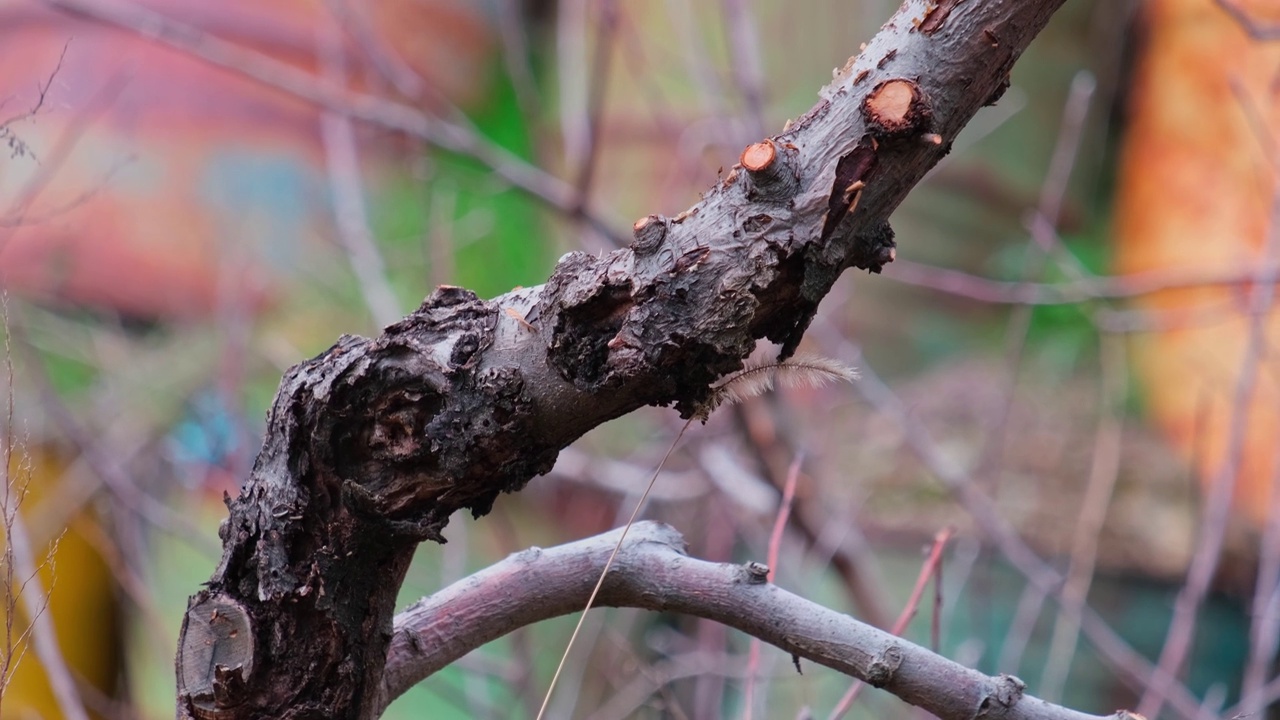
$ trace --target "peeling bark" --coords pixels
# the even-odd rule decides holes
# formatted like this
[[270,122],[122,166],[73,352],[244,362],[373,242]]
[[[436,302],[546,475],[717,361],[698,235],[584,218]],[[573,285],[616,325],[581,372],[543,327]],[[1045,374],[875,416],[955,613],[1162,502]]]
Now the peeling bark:
[[[179,715],[206,718],[372,717],[392,627],[393,602],[417,543],[428,539],[443,542],[442,529],[459,508],[483,516],[501,492],[513,492],[551,468],[558,452],[589,429],[645,405],[671,405],[690,418],[718,378],[738,368],[761,337],[781,344],[784,357],[794,352],[822,297],[846,268],[877,270],[893,259],[894,239],[886,219],[982,105],[998,94],[1016,58],[1064,0],[998,0],[940,3],[909,0],[859,55],[844,67],[812,110],[753,151],[694,207],[669,220],[656,215],[636,224],[634,246],[599,257],[571,252],[560,259],[546,284],[484,300],[461,288],[439,287],[416,311],[374,339],[343,336],[331,349],[287,372],[268,416],[266,439],[242,495],[228,502],[230,516],[221,530],[225,554],[205,589],[191,598],[179,655]],[[868,94],[905,83],[910,90],[898,125],[884,123],[899,105],[866,109]],[[229,632],[247,627],[252,643]]]

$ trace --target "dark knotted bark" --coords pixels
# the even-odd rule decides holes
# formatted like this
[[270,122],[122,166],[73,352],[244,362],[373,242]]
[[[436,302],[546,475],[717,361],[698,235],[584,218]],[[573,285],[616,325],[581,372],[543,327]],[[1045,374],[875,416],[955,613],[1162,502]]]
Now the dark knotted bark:
[[598,257],[572,252],[561,258],[546,284],[483,301],[464,288],[440,287],[413,313],[374,339],[345,336],[325,353],[288,371],[268,416],[267,435],[250,477],[221,532],[225,555],[206,588],[191,599],[179,653],[179,713],[188,716],[219,718],[371,717],[390,636],[394,599],[417,543],[440,536],[451,514],[462,508],[482,516],[500,492],[513,492],[552,466],[558,452],[589,429],[644,405],[673,405],[687,418],[705,401],[710,383],[739,367],[758,339],[768,338],[793,353],[821,300],[842,272],[852,267],[876,272],[894,258],[894,238],[886,219],[981,106],[999,98],[1015,60],[1063,0],[908,1],[863,51],[840,70],[818,104],[780,134],[746,148],[740,165],[707,191],[700,203],[672,219],[653,215],[636,224],[633,246]]

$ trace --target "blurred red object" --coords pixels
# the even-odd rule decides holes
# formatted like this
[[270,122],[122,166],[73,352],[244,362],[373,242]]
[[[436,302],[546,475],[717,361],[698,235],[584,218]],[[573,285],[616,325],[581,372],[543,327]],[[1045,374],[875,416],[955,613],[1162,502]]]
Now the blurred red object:
[[[41,301],[90,307],[148,319],[205,317],[228,304],[251,311],[262,310],[311,245],[323,239],[329,220],[319,109],[277,90],[126,29],[29,3],[0,1],[0,42],[6,49],[0,65],[0,94],[10,155],[0,176],[0,289]],[[483,67],[491,47],[491,32],[479,10],[462,0],[392,0],[368,5],[303,0],[203,2],[195,0],[156,0],[143,4],[102,3],[142,13],[156,12],[238,46],[313,74],[317,72],[320,38],[348,30],[340,46],[352,85],[390,91],[372,68],[389,64],[416,73],[431,95],[464,105],[483,89]]]

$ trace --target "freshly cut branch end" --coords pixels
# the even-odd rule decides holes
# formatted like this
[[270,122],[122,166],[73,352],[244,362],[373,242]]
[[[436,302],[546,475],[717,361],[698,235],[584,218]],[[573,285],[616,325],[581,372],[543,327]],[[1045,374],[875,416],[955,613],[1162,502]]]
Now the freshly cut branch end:
[[740,157],[740,163],[748,172],[757,173],[766,170],[774,161],[776,154],[774,141],[766,139],[766,140],[749,145],[743,151]]
[[755,197],[768,200],[786,200],[793,196],[798,188],[798,175],[796,169],[796,148],[788,144],[779,144],[770,138],[747,146],[741,154],[739,162],[750,178]]
[[870,130],[880,138],[898,138],[923,135],[930,132],[933,114],[930,102],[918,85],[913,81],[899,78],[885,81],[876,86],[864,101],[862,109]]

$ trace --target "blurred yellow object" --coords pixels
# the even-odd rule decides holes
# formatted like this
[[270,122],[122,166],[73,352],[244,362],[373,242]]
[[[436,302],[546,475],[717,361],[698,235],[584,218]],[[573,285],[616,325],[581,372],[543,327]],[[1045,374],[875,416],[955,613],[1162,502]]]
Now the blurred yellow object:
[[[33,563],[40,565],[39,578],[48,598],[46,610],[52,620],[63,656],[72,676],[97,688],[103,697],[114,698],[120,663],[120,636],[114,584],[110,568],[97,548],[107,537],[89,506],[73,507],[59,493],[66,464],[48,448],[29,449],[24,454],[16,448],[9,474],[16,488],[26,484],[27,491],[20,508],[32,541]],[[35,648],[26,635],[31,621],[22,608],[21,598],[16,598],[11,654],[18,662],[1,701],[0,716],[8,720],[63,718]],[[4,628],[0,626],[0,652],[4,652]],[[19,590],[25,578],[14,576],[14,584]],[[1,621],[9,603],[0,604]],[[45,555],[54,542],[57,546],[52,555]],[[5,538],[0,534],[0,551]]]
[[[1280,117],[1276,89],[1280,80],[1280,43],[1251,39],[1242,25],[1213,0],[1149,0],[1145,4],[1145,37],[1130,94],[1129,124],[1121,161],[1115,224],[1115,270],[1121,274],[1162,271],[1181,276],[1255,273],[1263,270],[1268,240],[1276,238],[1277,174],[1272,154],[1280,138]],[[1206,494],[1229,460],[1236,391],[1250,338],[1251,283],[1167,290],[1135,299],[1134,307],[1163,315],[1157,329],[1136,338],[1135,371],[1143,384],[1152,416],[1187,460],[1194,463]],[[1272,488],[1280,446],[1280,374],[1275,373],[1275,349],[1280,338],[1280,313],[1270,312],[1265,321],[1266,344],[1244,413],[1245,426],[1235,499],[1236,514],[1258,529],[1272,512]],[[1273,0],[1230,0],[1262,28],[1280,22],[1280,4]]]

